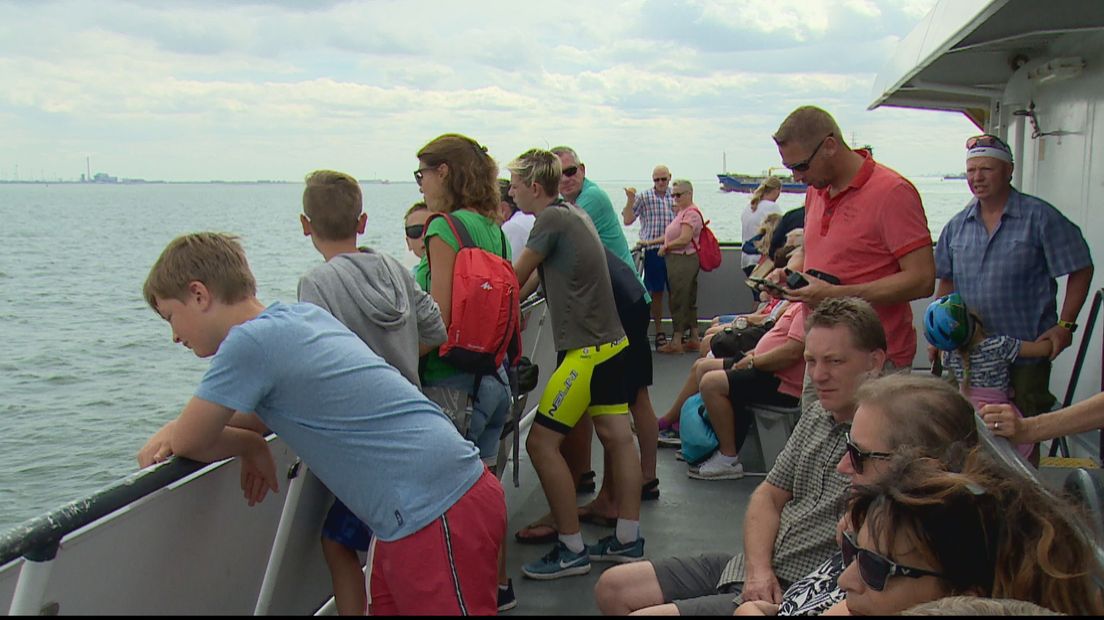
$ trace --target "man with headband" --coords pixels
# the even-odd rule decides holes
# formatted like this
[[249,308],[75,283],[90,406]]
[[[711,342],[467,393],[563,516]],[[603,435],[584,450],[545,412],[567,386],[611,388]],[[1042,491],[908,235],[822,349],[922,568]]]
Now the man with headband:
[[[1009,336],[1026,341],[1049,339],[1053,344],[1052,359],[1071,344],[1077,318],[1087,295],[1093,273],[1093,263],[1081,230],[1048,202],[1020,192],[1011,186],[1013,159],[1008,145],[996,136],[985,134],[967,140],[967,180],[974,199],[943,228],[935,253],[938,282],[937,297],[958,291],[966,305],[981,318],[988,334]],[[1011,371],[1015,403],[1026,417],[1049,411],[1055,400],[1049,391],[1050,361],[1023,360],[1018,360]],[[1060,315],[1056,302],[1058,277],[1069,275]]]

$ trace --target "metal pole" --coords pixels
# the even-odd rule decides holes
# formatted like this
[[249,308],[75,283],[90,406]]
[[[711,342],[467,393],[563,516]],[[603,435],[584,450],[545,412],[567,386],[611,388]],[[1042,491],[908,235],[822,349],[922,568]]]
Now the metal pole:
[[276,533],[256,605],[254,615],[267,615],[271,606],[272,598],[291,534],[291,526],[299,501],[307,471],[307,467],[297,460],[295,464],[289,469],[288,476],[289,481],[287,494]]
[[23,563],[9,610],[9,615],[40,615],[44,604],[46,591],[59,545],[57,541],[53,541],[26,554]]
[[1016,115],[1015,120],[1014,129],[1015,135],[1013,159],[1015,163],[1013,170],[1013,177],[1011,183],[1017,190],[1022,190],[1023,171],[1025,164],[1023,159],[1025,148],[1024,142],[1025,138],[1025,117],[1021,115]]

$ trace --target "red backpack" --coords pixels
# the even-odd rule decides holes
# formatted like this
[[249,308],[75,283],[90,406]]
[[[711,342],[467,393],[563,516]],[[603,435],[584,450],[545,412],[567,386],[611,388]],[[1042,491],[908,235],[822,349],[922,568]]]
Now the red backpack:
[[[476,386],[482,375],[496,376],[507,355],[512,366],[521,358],[522,349],[519,300],[520,288],[513,267],[509,260],[476,246],[461,219],[439,213],[431,216],[426,223],[427,230],[434,218],[443,217],[449,225],[459,245],[453,269],[451,315],[446,341],[439,349],[440,357],[456,368],[476,374]],[[502,233],[503,252],[509,243]]]
[[701,212],[697,207],[693,207],[703,221],[703,225],[699,237],[699,241],[693,243],[699,260],[699,264],[702,271],[712,271],[716,269],[721,265],[722,259],[722,254],[720,245],[714,234],[708,226],[709,221],[705,220]]

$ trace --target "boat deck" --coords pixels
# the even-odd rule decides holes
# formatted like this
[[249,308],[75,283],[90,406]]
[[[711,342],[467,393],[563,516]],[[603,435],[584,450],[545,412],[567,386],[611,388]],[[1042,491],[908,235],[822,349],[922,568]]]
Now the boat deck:
[[[676,450],[660,448],[657,461],[657,476],[660,482],[660,499],[642,504],[641,529],[646,540],[645,553],[649,559],[698,553],[711,550],[734,551],[741,547],[744,512],[751,493],[763,478],[752,474],[740,480],[702,481],[688,478],[686,464],[675,459]],[[547,504],[535,473],[523,449],[520,456],[520,488],[513,487],[509,468],[503,478],[509,515],[508,574],[512,577],[519,606],[510,615],[592,615],[598,612],[592,590],[601,572],[614,564],[596,563],[590,574],[551,581],[535,581],[521,576],[521,566],[540,557],[550,549],[550,545],[525,545],[514,542],[513,533],[547,513]],[[672,403],[695,358],[692,354],[673,356],[653,354],[655,383],[650,392],[657,415],[662,415]],[[613,531],[590,524],[582,524],[583,537],[589,544]],[[747,466],[761,462],[756,442],[750,437],[743,456]],[[600,443],[595,439],[593,462],[599,481],[602,473],[602,451]],[[580,505],[593,499],[594,493],[578,496]]]

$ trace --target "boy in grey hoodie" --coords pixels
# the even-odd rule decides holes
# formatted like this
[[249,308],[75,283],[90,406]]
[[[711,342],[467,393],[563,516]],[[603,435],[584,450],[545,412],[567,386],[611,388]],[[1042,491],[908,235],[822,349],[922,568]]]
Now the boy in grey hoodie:
[[[328,311],[413,384],[419,387],[418,360],[421,355],[446,341],[446,331],[436,302],[416,284],[410,272],[392,257],[368,248],[357,249],[357,236],[364,232],[367,216],[363,212],[361,191],[356,180],[340,172],[321,170],[307,175],[300,218],[303,231],[326,261],[303,276],[298,283],[298,301],[312,303]],[[357,550],[367,550],[372,532],[336,499],[323,528],[322,546],[333,580],[335,601],[340,614],[364,615],[367,606],[364,582]]]

